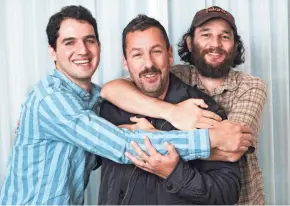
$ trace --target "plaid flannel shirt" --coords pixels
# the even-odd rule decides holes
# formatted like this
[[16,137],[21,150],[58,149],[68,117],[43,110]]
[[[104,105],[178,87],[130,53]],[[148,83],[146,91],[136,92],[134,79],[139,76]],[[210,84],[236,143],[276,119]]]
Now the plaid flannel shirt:
[[261,79],[249,75],[243,72],[230,70],[230,71],[224,82],[212,92],[208,92],[201,83],[197,75],[197,71],[195,67],[190,65],[176,65],[171,68],[171,72],[173,73],[183,81],[190,85],[197,85],[199,89],[213,97],[216,102],[225,109],[229,119],[235,121],[247,124],[254,132],[254,136],[255,140],[254,145],[255,151],[251,153],[246,153],[245,158],[242,158],[239,163],[239,168],[241,172],[241,183],[242,187],[238,204],[255,205],[260,205],[265,204],[265,200],[263,188],[263,182],[262,173],[258,165],[257,151],[258,141],[258,136],[261,126],[261,116],[266,100],[267,96],[265,84]]

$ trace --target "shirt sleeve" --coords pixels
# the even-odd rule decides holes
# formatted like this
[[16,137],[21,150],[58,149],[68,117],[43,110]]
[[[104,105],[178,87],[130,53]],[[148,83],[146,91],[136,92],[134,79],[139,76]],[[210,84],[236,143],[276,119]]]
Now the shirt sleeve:
[[130,145],[130,141],[135,141],[139,144],[141,148],[145,150],[145,146],[143,140],[144,136],[148,136],[151,142],[158,151],[162,154],[166,153],[163,143],[168,142],[174,145],[179,153],[182,159],[187,160],[191,160],[199,158],[207,158],[210,153],[210,147],[208,129],[195,130],[187,132],[174,130],[169,132],[157,131],[159,132],[148,132],[140,130],[132,132],[126,129],[120,129],[104,119],[98,116],[82,101],[72,94],[64,92],[56,92],[44,98],[40,104],[39,109],[39,121],[41,136],[44,138],[59,141],[67,142],[95,154],[112,160],[119,163],[130,163],[124,154],[126,151],[135,154]]
[[233,163],[229,162],[211,161],[198,160],[189,162],[185,162],[181,160],[176,167],[169,177],[162,182],[164,185],[165,191],[169,193],[175,194],[189,201],[192,201],[192,204],[199,204],[214,205],[219,204],[228,205],[232,205],[238,202],[240,191],[241,184],[240,181],[241,176],[239,171],[237,162]]
[[258,134],[260,130],[261,121],[261,117],[262,113],[267,97],[266,89],[265,85],[263,81],[259,79],[255,79],[252,87],[245,91],[243,93],[233,105],[231,111],[228,116],[228,119],[231,120],[238,122],[245,123],[254,131],[254,137],[255,139],[253,147],[256,148],[258,143]]

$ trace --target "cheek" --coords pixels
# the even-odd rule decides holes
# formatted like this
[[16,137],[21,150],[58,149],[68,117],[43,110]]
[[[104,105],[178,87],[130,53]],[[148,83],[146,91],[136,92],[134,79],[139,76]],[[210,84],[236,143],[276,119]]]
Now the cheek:
[[61,59],[66,60],[70,59],[73,54],[74,53],[70,50],[62,50],[64,51],[59,51],[58,54],[58,58]]
[[70,50],[66,50],[65,52],[65,56],[69,57],[74,53]]
[[132,63],[128,66],[133,69],[131,70],[135,72],[138,73],[143,70],[145,64],[144,60],[140,58],[140,59],[135,60],[132,62],[130,62]]
[[193,42],[196,47],[203,48],[207,47],[209,45],[210,39],[204,38],[199,38],[197,39]]
[[137,78],[139,78],[139,74],[142,70],[143,66],[142,68],[142,65],[138,64],[137,65],[135,61],[134,63],[130,62],[130,64],[128,61],[128,66],[130,74],[136,77]]
[[235,46],[234,43],[235,42],[228,42],[223,45],[225,51],[229,53],[229,52],[233,51]]
[[158,68],[161,68],[159,69],[166,67],[166,65],[167,67],[169,60],[170,62],[169,57],[165,56],[157,56],[159,57],[155,57],[153,60],[154,65]]
[[97,47],[93,47],[95,48],[90,49],[91,53],[98,57],[100,56],[100,49]]

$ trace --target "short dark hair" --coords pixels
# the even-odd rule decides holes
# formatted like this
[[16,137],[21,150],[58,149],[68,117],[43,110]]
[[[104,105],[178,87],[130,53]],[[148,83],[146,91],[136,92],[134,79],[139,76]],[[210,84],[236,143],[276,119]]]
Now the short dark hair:
[[63,7],[60,11],[51,16],[47,25],[46,30],[49,45],[55,50],[56,50],[56,42],[59,35],[59,32],[60,26],[63,20],[68,19],[73,19],[81,21],[85,21],[89,23],[94,29],[94,30],[98,44],[99,42],[99,37],[97,27],[97,23],[95,19],[92,15],[90,11],[84,7],[79,5],[80,6],[71,5],[69,6]]
[[[181,60],[192,65],[193,63],[191,57],[191,53],[188,48],[187,45],[186,41],[187,37],[191,36],[192,42],[194,39],[194,34],[197,27],[191,26],[188,30],[182,37],[178,44],[178,53],[180,57]],[[233,29],[234,37],[234,42],[237,47],[236,54],[235,58],[234,59],[232,67],[236,67],[236,66],[241,64],[245,62],[245,58],[244,55],[245,49],[241,38],[238,34],[236,29],[232,28]]]
[[122,44],[123,54],[125,58],[127,58],[126,53],[126,37],[129,32],[132,32],[140,30],[140,31],[144,31],[148,29],[148,28],[155,27],[159,29],[160,29],[161,32],[166,43],[166,46],[168,50],[170,47],[169,39],[165,29],[160,23],[160,22],[153,18],[147,16],[143,14],[139,14],[139,15],[130,21],[126,27],[124,29],[122,35]]

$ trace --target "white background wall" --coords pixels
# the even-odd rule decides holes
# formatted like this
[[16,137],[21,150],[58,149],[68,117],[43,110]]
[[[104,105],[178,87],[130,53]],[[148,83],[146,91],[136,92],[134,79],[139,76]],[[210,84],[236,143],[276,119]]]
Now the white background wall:
[[[175,62],[180,63],[177,53],[176,45],[182,35],[187,30],[196,11],[212,5],[218,5],[229,11],[234,15],[238,29],[246,48],[246,63],[239,68],[266,81],[268,92],[268,101],[264,110],[259,145],[259,160],[264,176],[264,182],[267,204],[290,204],[290,190],[289,179],[290,169],[288,148],[289,148],[290,119],[289,82],[290,77],[289,66],[289,4],[287,0],[170,0],[146,0],[142,1],[132,0],[49,0],[44,1],[34,0],[0,0],[0,93],[1,97],[0,112],[0,187],[3,181],[7,160],[12,148],[14,137],[14,131],[21,107],[27,93],[38,80],[53,70],[53,63],[48,54],[45,30],[49,17],[63,6],[73,4],[82,5],[88,8],[97,19],[102,47],[101,54],[101,62],[93,81],[101,85],[107,81],[126,74],[122,68],[121,57],[122,50],[121,43],[121,32],[128,22],[139,13],[143,13],[158,19],[166,28],[174,48]],[[87,195],[88,203],[96,203],[98,186],[98,171],[92,176]]]

